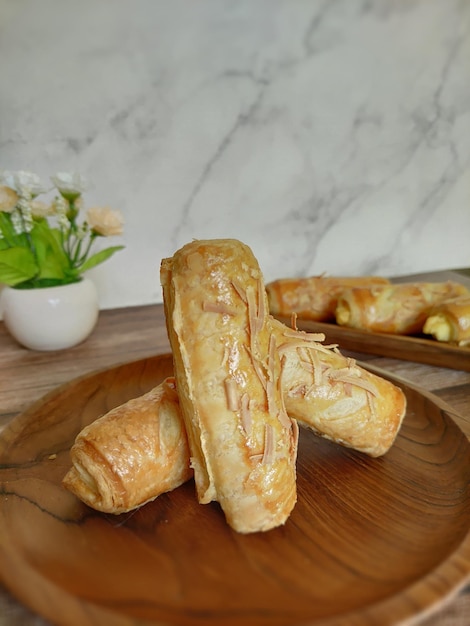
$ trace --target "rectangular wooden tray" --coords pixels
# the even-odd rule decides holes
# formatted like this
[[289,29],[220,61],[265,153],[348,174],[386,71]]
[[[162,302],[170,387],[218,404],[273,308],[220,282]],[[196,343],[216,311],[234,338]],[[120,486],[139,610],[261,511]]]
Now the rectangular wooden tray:
[[[470,347],[460,347],[430,339],[413,336],[392,335],[380,333],[376,333],[339,326],[335,324],[316,322],[297,318],[297,328],[309,332],[318,332],[326,334],[326,344],[337,343],[340,349],[416,362],[459,370],[470,371]],[[291,317],[276,316],[275,317],[290,327],[291,323]]]

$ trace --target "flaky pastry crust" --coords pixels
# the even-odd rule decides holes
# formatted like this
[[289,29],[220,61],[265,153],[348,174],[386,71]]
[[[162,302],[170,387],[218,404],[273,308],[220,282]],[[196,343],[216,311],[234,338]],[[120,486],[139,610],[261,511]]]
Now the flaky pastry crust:
[[290,329],[273,318],[271,323],[275,334],[281,359],[283,396],[286,409],[289,415],[317,434],[344,446],[352,448],[373,457],[383,456],[394,443],[406,412],[406,398],[402,390],[391,382],[360,367],[354,359],[344,356],[336,345],[330,346],[324,344],[324,336]]
[[[145,499],[154,499],[162,493],[173,489],[192,476],[187,439],[173,381],[171,378],[150,392],[110,411],[80,433],[71,453],[75,463],[63,483],[89,506],[108,513],[120,513],[141,505]],[[281,387],[286,412],[302,426],[310,429],[318,435],[373,457],[381,456],[390,449],[399,431],[406,409],[406,399],[402,391],[390,382],[360,367],[354,360],[342,355],[337,347],[324,345],[324,336],[291,329],[275,319],[270,320],[281,360]],[[170,448],[166,444],[158,452],[164,457],[152,462],[150,456],[140,454],[146,438],[160,435],[163,428],[165,440],[179,433],[180,441],[174,440]],[[141,483],[132,468],[133,464],[141,465],[141,470],[146,472],[146,481]],[[116,449],[118,455],[111,464],[107,449]],[[142,494],[142,485],[146,487],[146,493]],[[170,411],[167,402],[171,403]]]
[[447,300],[433,308],[424,325],[423,332],[432,336],[438,341],[451,343],[460,346],[470,346],[470,294]]
[[131,510],[182,484],[194,474],[199,502],[219,501],[230,526],[241,533],[271,529],[285,522],[296,502],[295,467],[298,431],[296,422],[333,441],[373,456],[385,455],[396,438],[406,410],[405,396],[398,387],[358,366],[355,361],[342,355],[336,346],[324,345],[324,336],[289,328],[268,314],[267,297],[259,267],[249,247],[235,240],[193,241],[161,264],[161,276],[168,333],[173,353],[175,375],[144,395],[110,411],[80,432],[71,451],[72,466],[63,484],[92,508],[113,514]]
[[450,281],[442,283],[429,283],[425,282],[407,283],[373,287],[353,288],[344,290],[339,297],[336,309],[336,321],[339,325],[376,332],[405,335],[422,332],[425,321],[433,308],[448,299],[469,293],[465,287],[459,283]]
[[295,313],[299,318],[322,322],[334,321],[338,297],[344,289],[352,287],[389,284],[389,280],[384,277],[375,276],[343,277],[319,275],[311,277],[299,278],[288,278],[278,279],[267,284],[266,287],[271,314],[288,317]]
[[174,378],[169,378],[149,392],[113,409],[84,428],[78,435],[70,452],[72,466],[63,479],[63,485],[89,506],[103,512],[117,514],[135,509],[165,492],[173,489],[189,479],[193,475],[189,465],[189,451],[187,438],[179,407]]
[[280,361],[269,320],[267,300],[262,274],[255,258],[249,247],[235,239],[193,241],[162,262],[161,273],[167,327],[174,360],[174,368],[181,409],[187,430],[198,498],[201,503],[219,501],[229,525],[238,532],[247,533],[267,530],[285,523],[296,502],[296,461],[298,432],[297,425],[285,412],[280,386]]

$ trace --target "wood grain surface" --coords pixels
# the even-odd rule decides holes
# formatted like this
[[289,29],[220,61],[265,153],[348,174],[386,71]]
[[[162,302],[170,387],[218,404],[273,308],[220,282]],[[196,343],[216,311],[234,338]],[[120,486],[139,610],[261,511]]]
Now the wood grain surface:
[[[262,535],[262,542],[223,536],[227,544],[228,563],[213,543],[214,531],[228,532],[216,505],[196,505],[191,483],[128,517],[111,518],[95,513],[65,496],[58,482],[69,461],[67,452],[74,428],[125,397],[133,389],[143,391],[156,374],[154,356],[169,351],[161,305],[101,312],[98,328],[86,342],[67,351],[51,353],[30,352],[15,343],[0,322],[0,423],[8,427],[2,438],[2,491],[0,545],[6,560],[1,572],[8,589],[0,587],[0,626],[40,626],[63,623],[64,615],[81,623],[143,623],[133,616],[143,592],[158,594],[162,568],[167,574],[163,588],[170,591],[164,611],[185,599],[186,606],[207,600],[207,590],[196,600],[190,586],[200,587],[197,576],[219,589],[221,572],[230,575],[232,556],[244,560],[250,584],[254,581],[264,587],[257,600],[279,608],[297,578],[285,540],[292,537],[303,578],[299,592],[290,595],[287,619],[309,619],[312,610],[323,614],[312,623],[339,623],[341,609],[348,611],[344,624],[416,624],[431,626],[467,626],[470,603],[468,588],[463,589],[468,571],[468,446],[457,426],[470,437],[470,372],[358,352],[350,354],[371,366],[377,365],[400,377],[412,397],[403,432],[391,457],[373,461],[302,433],[300,454],[299,503],[285,528]],[[133,359],[154,364],[129,379],[114,372],[116,365]],[[136,574],[143,587],[119,578],[137,553],[141,556]],[[110,593],[103,596],[101,581],[77,555],[93,556],[98,571],[111,585]],[[106,379],[90,397],[75,389],[95,375]],[[177,567],[191,546],[199,565],[191,574]],[[43,395],[50,391],[46,423],[30,417],[44,408]],[[119,620],[115,622],[92,618],[89,604]],[[359,577],[357,600],[342,585]],[[77,407],[64,410],[59,398],[76,397]],[[232,577],[226,607],[235,604],[236,590]],[[393,543],[407,553],[404,566],[399,565]],[[189,617],[207,624],[203,605]],[[395,494],[383,501],[376,484]],[[337,608],[332,609],[325,590],[334,591]],[[108,549],[93,541],[94,536],[109,538]],[[251,623],[261,624],[273,614],[268,610]],[[169,613],[167,623],[178,623],[179,611]],[[271,552],[280,572],[270,574]],[[38,616],[38,603],[45,605],[47,620]],[[401,516],[397,514],[402,502],[413,503]],[[345,567],[349,559],[359,556],[358,567]],[[317,556],[330,564],[332,569],[318,567]],[[378,496],[369,492],[372,476]],[[424,507],[428,512],[418,518],[413,514]],[[158,568],[147,560],[158,555]],[[333,575],[346,569],[345,578]],[[179,536],[170,536],[174,524]],[[361,505],[372,500],[371,510]],[[422,437],[432,435],[425,446]],[[338,613],[328,621],[331,609]],[[320,462],[320,470],[309,461]],[[317,515],[313,526],[311,510]]]
[[69,449],[81,428],[118,404],[144,393],[172,372],[170,354],[139,360],[72,381],[53,392],[10,423],[0,438],[0,557],[0,572],[6,585],[27,604],[47,618],[62,614],[61,624],[82,626],[101,623],[122,625],[141,624],[288,626],[296,624],[386,624],[391,613],[395,619],[405,619],[428,607],[465,580],[470,569],[470,443],[438,400],[400,381],[408,400],[407,415],[399,436],[391,451],[382,459],[372,459],[323,440],[303,429],[301,433],[298,463],[298,503],[284,528],[245,537],[229,529],[217,504],[198,505],[192,481],[129,515],[107,516],[90,510],[62,487],[61,480],[70,465]]
[[[460,370],[470,371],[470,346],[462,347],[448,343],[438,341],[426,336],[411,336],[380,333],[340,326],[336,324],[311,321],[298,317],[296,326],[301,330],[324,333],[329,343],[336,343],[344,350],[358,351],[374,355],[393,358]],[[277,319],[290,326],[291,322],[290,318],[275,315]]]

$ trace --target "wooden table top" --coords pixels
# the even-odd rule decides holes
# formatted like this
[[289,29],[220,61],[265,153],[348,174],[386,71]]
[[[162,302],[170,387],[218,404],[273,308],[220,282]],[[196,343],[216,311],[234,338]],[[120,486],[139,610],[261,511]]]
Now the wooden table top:
[[[9,335],[4,325],[0,321],[0,430],[11,420],[48,392],[63,384],[88,373],[154,355],[169,352],[162,304],[136,307],[102,311],[96,328],[90,337],[82,344],[70,349],[56,352],[35,352],[22,348]],[[370,363],[409,381],[436,395],[449,405],[453,417],[464,433],[470,438],[470,372],[456,370],[357,353],[349,353],[359,360]],[[455,596],[446,601],[440,609],[420,621],[423,626],[468,626],[470,611],[470,584]],[[14,599],[6,589],[0,585],[0,626],[45,626],[46,622],[36,616]]]

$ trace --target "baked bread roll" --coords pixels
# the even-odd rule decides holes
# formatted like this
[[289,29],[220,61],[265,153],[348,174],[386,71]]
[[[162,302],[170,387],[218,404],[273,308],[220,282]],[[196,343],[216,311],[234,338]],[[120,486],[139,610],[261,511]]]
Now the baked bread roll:
[[179,408],[174,378],[169,378],[151,391],[112,410],[87,426],[79,433],[70,451],[72,466],[63,480],[63,485],[89,506],[105,513],[119,514],[136,508],[155,498],[162,493],[173,489],[193,476],[189,464],[189,451],[186,433]]
[[438,341],[451,343],[460,346],[470,346],[470,295],[447,300],[432,310],[424,325],[423,332],[432,336]]
[[470,293],[464,286],[455,282],[449,281],[442,283],[435,283],[421,282],[369,287],[360,287],[344,290],[339,297],[336,309],[336,321],[339,325],[376,332],[405,335],[422,332],[425,321],[433,308],[448,299]]
[[191,242],[176,252],[172,258],[164,259],[161,266],[161,279],[168,332],[173,354],[174,370],[183,418],[187,431],[198,499],[202,504],[218,500],[230,527],[241,533],[265,531],[285,523],[296,502],[296,460],[298,431],[296,423],[286,415],[280,388],[280,362],[268,314],[267,299],[262,275],[256,259],[249,248],[238,240],[220,239]]
[[[112,410],[84,429],[78,436],[71,452],[74,465],[63,481],[64,485],[89,506],[103,512],[117,514],[135,508],[167,491],[171,491],[192,477],[187,439],[173,379],[169,378],[153,390]],[[290,416],[299,420],[299,424],[326,438],[374,457],[384,455],[392,445],[399,431],[406,409],[405,397],[399,388],[358,366],[355,361],[342,355],[337,348],[323,345],[324,336],[292,330],[276,320],[271,320],[272,328],[281,357],[281,383],[285,407]],[[147,455],[141,452],[153,438],[156,443]]]
[[313,430],[316,434],[374,457],[382,456],[389,450],[396,438],[406,412],[406,398],[402,390],[389,381],[362,368],[352,359],[342,355],[336,346],[328,346],[321,343],[325,336],[293,330],[273,319],[272,324],[281,358],[283,399],[288,414],[302,425]]
[[322,322],[334,321],[337,301],[339,295],[344,289],[359,286],[389,284],[389,280],[385,278],[376,276],[356,277],[333,277],[320,275],[306,278],[288,278],[275,280],[266,285],[270,310],[270,314],[288,317],[294,313],[300,318]]

